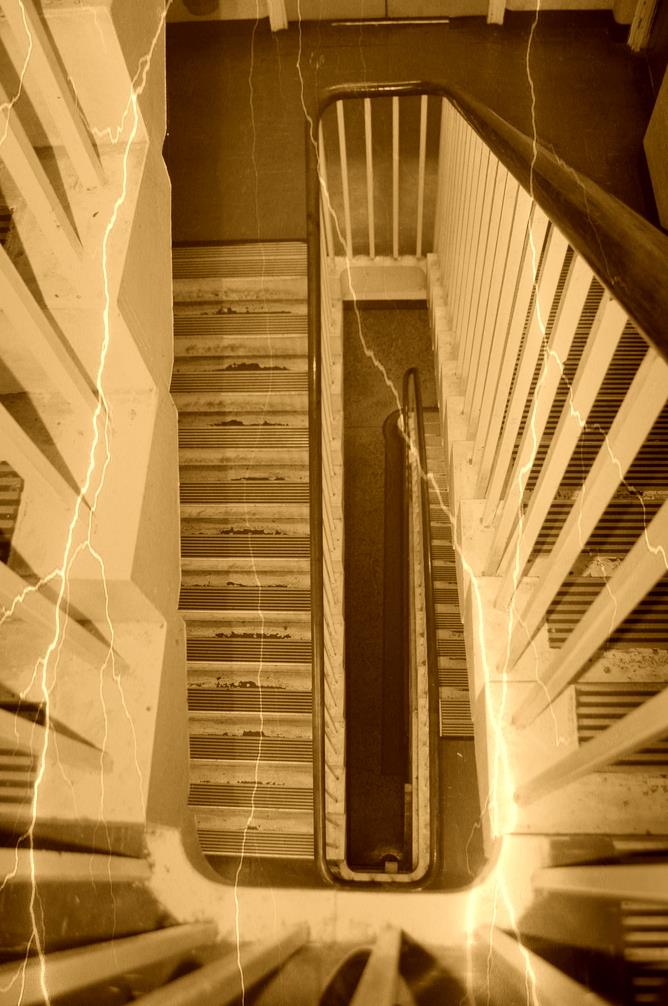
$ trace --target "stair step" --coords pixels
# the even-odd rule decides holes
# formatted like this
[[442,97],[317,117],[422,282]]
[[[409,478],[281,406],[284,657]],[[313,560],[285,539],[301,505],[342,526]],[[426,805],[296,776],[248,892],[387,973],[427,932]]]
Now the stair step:
[[240,760],[311,763],[313,751],[311,740],[296,738],[269,738],[253,736],[223,736],[212,734],[194,734],[190,733],[190,759],[199,759],[233,761]]
[[444,688],[454,688],[464,690],[468,690],[468,672],[465,662],[450,662],[446,664],[439,661],[438,673],[439,687]]
[[253,787],[260,786],[275,789],[288,787],[312,793],[313,783],[313,767],[311,762],[283,762],[243,760],[229,761],[195,759],[190,761],[190,785],[205,786]]
[[262,709],[252,712],[242,713],[237,710],[228,712],[214,711],[192,711],[189,716],[189,728],[191,735],[201,737],[217,737],[246,738],[252,735],[262,738],[262,748],[264,752],[264,742],[269,740],[285,742],[295,740],[312,742],[311,711],[305,714],[290,714],[271,712]]
[[310,540],[308,536],[292,536],[277,534],[238,534],[220,533],[221,534],[181,535],[181,554],[183,558],[241,558],[251,560],[261,558],[290,560],[295,559],[308,559],[310,552]]
[[309,590],[309,573],[303,571],[295,564],[284,564],[271,568],[259,569],[257,563],[249,563],[244,560],[237,560],[241,568],[234,570],[221,569],[185,570],[182,576],[182,586],[205,586],[234,588],[238,587],[255,589],[286,589]]
[[208,408],[203,411],[180,409],[178,420],[180,437],[184,430],[197,429],[218,429],[224,431],[237,432],[241,438],[245,435],[244,431],[262,429],[268,432],[274,431],[278,433],[285,430],[302,431],[301,436],[306,438],[305,442],[308,443],[308,414],[302,410],[283,411],[272,409],[269,414],[260,408],[256,411],[249,410],[239,411],[238,402],[229,403],[225,400],[218,403],[217,408]]
[[249,783],[239,784],[192,783],[189,792],[189,806],[207,806],[236,808],[241,807],[246,808],[286,810],[300,810],[313,812],[313,790],[308,788]]
[[172,377],[171,390],[173,395],[213,393],[224,395],[286,395],[307,393],[307,374],[304,370],[296,372],[268,368],[256,370],[194,370],[190,372],[175,372]]
[[222,611],[257,611],[261,614],[266,611],[310,611],[310,590],[252,587],[223,587],[188,585],[182,587],[179,608],[184,611],[189,609]]
[[249,452],[252,457],[257,450],[276,451],[308,451],[309,443],[308,429],[263,424],[255,426],[236,424],[225,425],[187,426],[179,425],[179,448],[183,450],[206,449],[214,449],[231,451],[235,450]]
[[173,275],[174,279],[186,279],[224,277],[229,278],[283,276],[306,276],[307,260],[305,242],[250,242],[225,245],[199,245],[175,246],[172,251]]
[[203,853],[207,855],[259,857],[302,859],[312,859],[314,854],[314,845],[312,836],[301,834],[270,834],[253,832],[246,829],[238,832],[198,828],[198,839]]
[[301,714],[310,714],[312,710],[312,696],[310,691],[299,691],[266,687],[222,687],[200,688],[189,687],[188,692],[188,709],[193,712],[197,711],[208,712],[236,712],[241,713],[263,711],[267,713],[276,713],[284,715]]
[[257,661],[237,660],[232,663],[228,661],[196,659],[187,661],[188,683],[190,688],[212,688],[220,686],[247,687],[269,686],[273,688],[297,691],[311,689],[312,668],[310,663],[296,662],[289,663],[264,660],[261,664]]
[[242,831],[247,830],[249,834],[258,834],[278,836],[282,834],[312,836],[313,832],[313,814],[312,810],[288,809],[280,811],[275,808],[236,808],[207,806],[203,807],[195,806],[193,810],[198,829],[213,830],[219,828],[231,831]]
[[189,452],[181,451],[179,455],[179,476],[182,484],[211,484],[222,483],[234,486],[239,484],[278,483],[292,482],[308,485],[309,473],[307,455],[295,455],[296,464],[290,459],[281,460],[276,458],[276,451],[271,455],[266,451],[263,458],[246,453],[237,452],[237,458],[228,456],[224,460],[220,452],[210,451]]
[[286,506],[293,504],[309,504],[309,487],[307,482],[285,481],[275,479],[249,478],[230,483],[220,482],[182,482],[180,486],[180,499],[183,506],[218,506],[245,503],[261,505]]
[[263,663],[311,664],[311,640],[275,639],[264,637],[236,638],[232,636],[225,638],[187,638],[186,645],[187,661],[223,662],[238,661],[244,663],[259,661]]

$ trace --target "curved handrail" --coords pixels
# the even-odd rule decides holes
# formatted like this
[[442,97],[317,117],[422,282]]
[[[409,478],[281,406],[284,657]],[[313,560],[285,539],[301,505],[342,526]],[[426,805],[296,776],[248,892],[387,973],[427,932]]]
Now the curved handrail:
[[[424,592],[426,628],[429,725],[430,793],[430,862],[426,877],[431,877],[439,871],[441,864],[441,830],[439,796],[440,792],[439,741],[439,689],[437,644],[431,551],[431,529],[423,407],[419,369],[413,366],[404,373],[402,395],[403,431],[405,442],[405,471],[410,472],[411,455],[417,461],[420,484],[420,500],[422,535],[422,558],[424,574]],[[417,446],[410,440],[408,419],[411,406],[411,388],[413,396],[417,437]]]
[[668,238],[618,199],[605,192],[590,179],[564,164],[557,156],[457,88],[441,81],[413,81],[394,83],[370,83],[338,85],[322,91],[306,129],[306,184],[308,260],[309,422],[311,432],[309,445],[313,686],[313,715],[316,861],[323,876],[330,883],[336,883],[324,856],[325,827],[323,662],[321,418],[320,271],[320,190],[316,138],[323,113],[331,104],[342,99],[426,95],[448,98],[514,177],[532,193],[533,197],[626,311],[648,343],[668,358],[668,336],[664,327],[668,312]]

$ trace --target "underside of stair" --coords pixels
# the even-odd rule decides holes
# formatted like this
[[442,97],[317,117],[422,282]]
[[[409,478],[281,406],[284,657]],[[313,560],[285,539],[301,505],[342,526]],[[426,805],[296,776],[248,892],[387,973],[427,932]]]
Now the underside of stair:
[[313,859],[313,805],[309,535],[307,344],[305,289],[305,245],[291,243],[178,248],[174,250],[175,352],[172,392],[179,414],[182,581],[180,611],[186,622],[191,773],[189,804],[195,816],[202,852],[211,857],[255,857]]

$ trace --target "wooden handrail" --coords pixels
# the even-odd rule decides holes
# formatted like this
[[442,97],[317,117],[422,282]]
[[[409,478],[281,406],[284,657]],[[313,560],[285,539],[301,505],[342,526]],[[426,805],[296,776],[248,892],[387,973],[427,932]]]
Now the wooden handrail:
[[668,238],[631,209],[583,175],[567,166],[553,153],[451,84],[438,81],[412,81],[393,83],[340,84],[322,91],[306,130],[308,271],[309,375],[311,569],[313,676],[313,719],[316,861],[326,882],[336,883],[325,860],[324,774],[323,592],[321,408],[320,279],[320,176],[317,138],[323,113],[331,105],[340,100],[431,95],[448,99],[509,171],[529,191],[540,208],[555,223],[634,322],[647,342],[668,358],[668,338],[664,326],[668,311]]

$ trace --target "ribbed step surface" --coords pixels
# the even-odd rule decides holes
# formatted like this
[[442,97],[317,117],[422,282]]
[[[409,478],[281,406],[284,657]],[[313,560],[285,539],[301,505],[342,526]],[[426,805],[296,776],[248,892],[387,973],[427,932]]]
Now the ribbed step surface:
[[286,833],[278,834],[267,834],[250,830],[240,831],[218,831],[198,829],[198,836],[202,850],[207,855],[214,856],[219,855],[232,856],[307,859],[313,858],[314,852],[313,836]]
[[430,543],[432,564],[438,663],[440,736],[450,738],[472,738],[474,733],[469,700],[466,653],[456,580],[455,555],[452,540],[452,529],[448,519],[448,498],[446,456],[440,433],[440,420],[437,412],[426,413],[426,456],[429,475],[429,492],[431,535]]
[[[308,511],[307,327],[306,304],[293,300],[306,275],[305,246],[300,242],[176,248],[172,262],[180,301],[175,312],[175,365],[171,387],[179,412],[182,585],[179,607],[185,617],[189,688],[191,779],[189,804],[194,810],[202,851],[209,856],[313,858],[312,715]],[[266,279],[270,298],[280,291],[292,302],[286,310],[274,300],[262,308]],[[234,303],[219,305],[228,288]]]
[[302,242],[265,242],[231,245],[195,246],[174,247],[172,256],[174,279],[192,279],[297,276],[306,276],[306,248]]
[[[595,682],[578,682],[575,687],[578,739],[581,744],[594,738],[663,689],[663,683]],[[623,769],[633,767],[650,767],[654,770],[659,770],[668,764],[668,735],[666,738],[655,741],[652,745],[635,752],[609,766],[607,770],[614,768]]]

